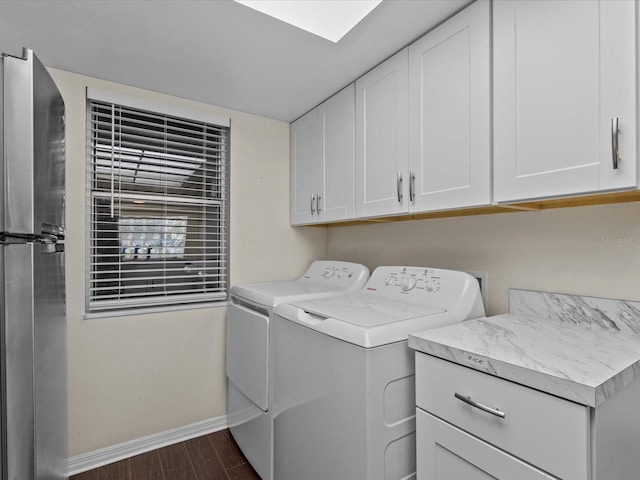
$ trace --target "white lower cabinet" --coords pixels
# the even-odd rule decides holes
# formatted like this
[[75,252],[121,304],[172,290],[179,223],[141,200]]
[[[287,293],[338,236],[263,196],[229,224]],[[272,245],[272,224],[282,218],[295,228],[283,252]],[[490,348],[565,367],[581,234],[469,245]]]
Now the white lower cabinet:
[[637,412],[640,396],[640,381],[634,381],[612,397],[594,407],[576,403],[460,365],[421,353],[416,353],[417,451],[417,480],[495,479],[505,480],[547,479],[582,480],[627,480],[639,477],[640,416]]
[[[416,358],[417,404],[419,408],[466,432],[477,440],[474,444],[467,438],[465,451],[474,452],[460,458],[484,471],[495,460],[495,472],[515,472],[527,465],[548,473],[564,479],[588,479],[589,448],[589,408],[465,367],[419,353]],[[420,453],[440,450],[442,443],[438,437],[426,445],[420,443],[420,432],[417,447]],[[474,455],[480,451],[488,452],[487,443],[498,449],[480,463]],[[488,407],[490,411],[484,411],[456,397],[456,394]],[[507,480],[521,478],[506,473],[500,476],[492,474],[495,478]],[[457,477],[435,477],[419,475],[421,479]],[[454,437],[453,433],[443,429],[448,435],[443,438]],[[536,476],[522,478],[544,478]]]
[[505,452],[418,408],[416,418],[418,451],[417,462],[418,479],[443,480],[454,480],[458,479],[473,480],[507,479],[534,480],[555,478]]

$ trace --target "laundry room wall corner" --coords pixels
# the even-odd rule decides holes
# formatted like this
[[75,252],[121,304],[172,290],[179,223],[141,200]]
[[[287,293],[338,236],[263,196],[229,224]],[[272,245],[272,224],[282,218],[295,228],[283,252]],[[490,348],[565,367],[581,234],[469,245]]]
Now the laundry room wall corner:
[[290,165],[289,124],[245,114],[244,122],[232,121],[231,132],[232,151],[231,174],[231,285],[252,282],[286,280],[299,277],[313,260],[326,258],[328,233],[326,228],[298,228],[289,226],[289,171]]

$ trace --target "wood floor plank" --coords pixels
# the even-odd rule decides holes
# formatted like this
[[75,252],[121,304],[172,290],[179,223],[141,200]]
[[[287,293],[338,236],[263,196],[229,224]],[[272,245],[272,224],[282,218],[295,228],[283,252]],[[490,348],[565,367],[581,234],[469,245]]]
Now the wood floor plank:
[[99,480],[131,480],[130,463],[130,459],[126,459],[121,461],[117,462],[99,468]]
[[228,430],[224,430],[171,446],[132,457],[128,459],[73,476],[69,480],[228,480],[260,480],[258,475],[248,463]]
[[70,480],[100,480],[99,471],[99,469],[95,469],[89,471],[77,474],[70,477]]
[[162,471],[158,450],[153,451],[130,458],[130,464],[131,480],[170,480],[165,478]]
[[231,468],[227,470],[227,473],[229,480],[261,480],[260,478],[250,465],[251,464],[245,463],[235,467]]
[[158,452],[165,480],[194,480],[196,477],[183,442],[172,445],[159,449]]
[[199,437],[183,442],[188,456],[198,480],[227,480],[224,468],[213,446],[207,437]]
[[227,429],[209,434],[208,437],[215,449],[225,469],[232,468],[247,462],[246,459],[237,445],[228,429]]

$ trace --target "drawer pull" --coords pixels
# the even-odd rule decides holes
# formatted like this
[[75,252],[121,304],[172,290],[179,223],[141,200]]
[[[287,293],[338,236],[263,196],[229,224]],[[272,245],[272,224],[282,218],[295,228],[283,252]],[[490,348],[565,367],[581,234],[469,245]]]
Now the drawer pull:
[[493,408],[488,407],[473,400],[468,396],[464,396],[456,392],[454,393],[454,397],[468,404],[485,412],[496,416],[500,418],[505,418],[505,413]]

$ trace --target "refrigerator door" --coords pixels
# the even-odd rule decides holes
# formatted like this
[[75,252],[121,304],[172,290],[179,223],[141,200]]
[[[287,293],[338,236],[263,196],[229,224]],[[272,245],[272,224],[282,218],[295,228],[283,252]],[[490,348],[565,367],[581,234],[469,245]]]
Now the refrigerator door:
[[34,367],[35,387],[35,444],[36,478],[40,480],[55,480],[67,478],[67,365],[64,266],[64,253],[49,253],[48,246],[36,243],[33,247],[33,300]]
[[31,50],[25,50],[24,58],[4,56],[4,123],[4,226],[1,231],[24,234],[55,233],[64,226],[65,146],[64,102],[55,84],[45,68]]
[[[3,402],[2,466],[3,480],[25,479],[54,480],[67,478],[67,371],[64,269],[64,244],[4,244],[2,254],[3,322],[2,326]],[[48,234],[64,239],[65,150],[64,103],[52,79],[32,51],[25,50],[23,58],[3,56],[3,121],[3,191],[0,197],[0,231],[24,236]]]
[[33,327],[32,318],[33,312],[30,300],[33,296],[32,270],[24,266],[31,266],[33,245],[29,244],[16,244],[0,247],[0,256],[4,278],[2,318],[3,322],[3,368],[5,376],[3,392],[3,420],[6,422],[2,440],[4,444],[3,453],[3,480],[28,479],[35,479],[34,411],[33,354]]
[[33,232],[40,233],[64,234],[65,168],[65,106],[62,98],[53,80],[43,65],[36,56],[32,54],[33,82],[33,149],[34,221]]

